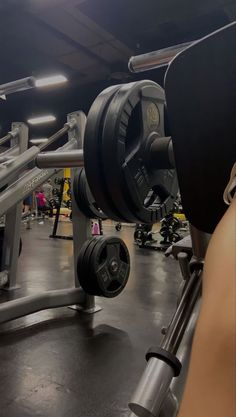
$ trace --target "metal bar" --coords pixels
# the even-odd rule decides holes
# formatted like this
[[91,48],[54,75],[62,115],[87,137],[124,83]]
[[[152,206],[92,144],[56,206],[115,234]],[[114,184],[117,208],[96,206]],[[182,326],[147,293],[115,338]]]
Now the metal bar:
[[201,282],[202,284],[201,276],[202,272],[200,270],[194,272],[191,276],[189,280],[177,309],[168,328],[167,332],[161,344],[162,348],[175,355],[178,350],[185,331],[191,316],[193,309],[201,291]]
[[12,138],[10,131],[9,133],[0,139],[0,146],[1,146],[6,142]]
[[58,223],[59,221],[60,212],[63,196],[64,187],[65,183],[65,179],[63,178],[61,183],[60,185],[59,202],[58,206],[57,206],[55,218],[54,222],[52,235],[50,235],[50,237],[55,238],[57,234]]
[[47,142],[44,142],[39,145],[38,146],[41,151],[53,143],[57,140],[62,137],[72,128],[70,124],[66,123],[61,129],[56,132],[51,136],[48,138]]
[[[71,189],[72,195],[72,215],[73,237],[74,268],[75,287],[80,287],[79,279],[77,271],[77,260],[78,254],[82,246],[86,240],[92,237],[91,228],[91,223],[90,219],[86,218],[80,211],[76,203],[74,194],[73,185],[72,185]],[[70,130],[68,134],[70,141],[73,137],[77,137],[77,149],[81,149],[83,145],[85,127],[86,125],[86,116],[81,111],[80,113],[73,115],[74,114],[68,115],[68,122],[76,118],[77,122],[74,128],[76,131]],[[78,310],[82,310],[82,311],[90,314],[100,310],[100,307],[95,305],[95,297],[84,293],[84,298],[80,305],[76,305],[71,308]],[[71,169],[71,184],[73,184],[74,178],[75,173],[75,169]]]
[[43,310],[51,308],[56,308],[70,305],[75,303],[79,303],[83,300],[84,296],[83,290],[80,288],[72,288],[70,289],[66,289],[49,291],[36,295],[23,297],[15,300],[10,301],[0,304],[0,323],[2,323],[22,317],[26,315],[34,313]]
[[[11,164],[5,165],[0,166],[0,185],[1,187],[8,183],[9,181],[9,177],[13,174],[17,175],[16,174],[26,166],[30,163],[29,162],[33,160],[39,152],[38,146],[37,148],[35,145],[18,156]],[[8,156],[4,158],[13,158],[10,156]],[[0,159],[1,161],[1,157],[0,155]]]
[[166,363],[155,358],[151,358],[148,362],[145,371],[142,376],[140,382],[132,399],[130,403],[129,402],[129,407],[134,414],[140,417],[149,417],[158,416],[163,403],[170,386],[170,384],[174,376],[174,372],[171,366]]
[[183,339],[179,348],[176,355],[180,361],[182,366],[181,372],[179,378],[174,378],[171,384],[171,389],[173,393],[177,398],[179,402],[181,401],[186,381],[187,374],[190,360],[192,344],[193,338],[200,309],[200,298],[195,305],[190,319],[185,332]]
[[26,90],[35,87],[35,81],[36,81],[34,77],[27,77],[25,78],[24,78],[0,85],[0,95],[6,95],[17,92]]
[[[16,282],[18,262],[20,239],[21,226],[22,204],[20,200],[15,205],[11,206],[10,210],[6,213],[5,220],[5,228],[3,248],[2,263],[2,270],[8,270],[8,278],[7,289],[11,289],[16,287]],[[19,153],[22,155],[27,148],[28,144],[28,126],[24,123],[16,122],[12,124],[12,132],[17,130],[19,134],[11,139],[11,147],[18,143],[19,147]],[[17,180],[17,174],[14,173],[14,181]],[[9,184],[12,179],[8,176],[7,180]],[[8,171],[7,167],[6,169],[7,173]]]
[[2,145],[9,140],[12,139],[16,138],[19,134],[19,130],[18,128],[14,128],[12,131],[8,132],[8,134],[4,136],[4,137],[0,139],[0,146]]
[[[33,160],[42,149],[47,147],[61,137],[71,129],[73,128],[74,122],[73,119],[71,122],[65,123],[64,127],[51,136],[47,141],[38,146],[33,146],[29,149],[25,151],[22,155],[18,156],[14,162],[10,164],[3,166],[4,170],[0,171],[0,185],[3,186],[8,183],[9,178],[12,173],[16,174],[29,163]],[[60,165],[51,163],[53,165],[47,165],[47,164],[39,166],[39,164],[37,164],[39,168],[50,167],[56,167],[60,168],[67,167],[67,165],[63,165],[63,163]],[[50,155],[53,162],[55,158],[55,160],[60,159],[58,155],[54,156],[55,154],[55,150],[54,153],[43,154],[50,161]],[[0,158],[8,158],[13,156],[11,151],[6,154],[0,154]],[[71,155],[71,159],[75,158],[76,154]],[[67,156],[70,161],[69,152]],[[11,136],[12,138],[12,132],[10,132]],[[43,156],[40,158],[43,159]]]
[[1,157],[14,156],[18,156],[19,154],[19,145],[17,144],[8,149],[3,152],[0,153]]
[[[39,186],[49,179],[54,173],[57,173],[61,169],[49,169],[41,170],[38,168],[34,168],[29,171],[23,175],[20,179],[11,184],[6,190],[1,193],[0,198],[0,216],[7,212],[10,208],[19,202],[24,199],[29,195]],[[77,145],[76,140],[71,140],[71,141],[55,151],[56,152],[75,149]]]
[[81,150],[76,150],[72,151],[66,151],[59,153],[51,152],[47,152],[38,154],[35,161],[38,168],[60,168],[79,167],[84,166],[84,162],[83,151]]
[[[139,417],[158,417],[173,377],[173,370],[171,366],[157,358],[151,358],[148,363],[129,405],[130,409]],[[161,344],[161,348],[175,355],[179,348],[185,331],[187,327],[195,305],[200,293],[201,287],[201,271],[195,271],[192,275],[187,284],[186,288],[176,311],[169,326],[166,334]]]
[[136,73],[150,70],[164,66],[168,65],[171,60],[179,53],[191,45],[194,42],[186,42],[188,43],[183,43],[159,50],[140,55],[134,56],[130,58],[128,65],[129,71]]

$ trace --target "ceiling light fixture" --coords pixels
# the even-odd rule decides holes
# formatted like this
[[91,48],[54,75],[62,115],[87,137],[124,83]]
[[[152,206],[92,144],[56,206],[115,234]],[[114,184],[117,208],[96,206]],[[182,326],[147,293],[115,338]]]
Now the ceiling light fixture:
[[56,120],[56,117],[52,115],[44,115],[46,116],[42,116],[28,119],[27,122],[32,125],[42,124],[45,123],[52,122]]
[[35,84],[35,86],[39,88],[49,86],[51,86],[64,83],[68,81],[68,79],[63,75],[59,75],[61,74],[57,75],[42,78],[36,79]]

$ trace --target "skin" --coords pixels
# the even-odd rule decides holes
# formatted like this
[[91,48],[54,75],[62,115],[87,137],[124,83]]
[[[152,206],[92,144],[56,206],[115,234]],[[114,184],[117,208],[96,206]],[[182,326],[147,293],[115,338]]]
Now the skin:
[[203,276],[203,293],[201,309],[194,339],[189,371],[183,399],[178,417],[236,417],[236,198],[231,205],[218,225],[212,237],[208,248]]

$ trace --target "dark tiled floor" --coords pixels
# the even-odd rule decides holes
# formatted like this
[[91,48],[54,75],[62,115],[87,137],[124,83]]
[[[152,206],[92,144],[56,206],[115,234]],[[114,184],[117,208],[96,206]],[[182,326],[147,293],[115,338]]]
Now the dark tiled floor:
[[[0,326],[0,417],[126,417],[130,415],[127,404],[145,365],[144,354],[148,347],[159,342],[161,338],[160,330],[168,321],[175,307],[180,277],[177,261],[164,257],[163,253],[139,249],[133,243],[133,229],[127,226],[120,232],[116,232],[113,226],[105,226],[105,233],[117,234],[123,238],[129,247],[132,261],[131,276],[125,291],[115,299],[97,299],[102,311],[92,316],[81,314],[67,308],[45,311]],[[47,220],[43,226],[35,222],[32,230],[22,230],[23,249],[19,264],[18,281],[22,288],[13,293],[0,292],[0,301],[27,294],[34,294],[41,290],[68,287],[73,286],[72,255],[72,241],[48,239],[52,224]],[[63,223],[60,227],[62,233],[71,234],[71,224]]]

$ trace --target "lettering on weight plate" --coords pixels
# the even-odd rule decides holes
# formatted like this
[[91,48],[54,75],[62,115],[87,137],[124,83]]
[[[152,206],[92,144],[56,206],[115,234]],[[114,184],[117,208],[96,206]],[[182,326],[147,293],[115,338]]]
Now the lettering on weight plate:
[[160,116],[158,107],[152,102],[149,105],[148,103],[147,112],[147,123],[150,129],[151,128],[155,128],[159,125],[160,121]]
[[23,193],[22,194],[23,196],[28,193],[32,191],[36,188],[38,184],[42,182],[41,180],[46,177],[49,173],[49,171],[47,170],[45,171],[41,172],[31,180],[27,183],[25,185],[23,189]]

